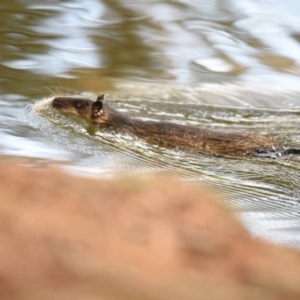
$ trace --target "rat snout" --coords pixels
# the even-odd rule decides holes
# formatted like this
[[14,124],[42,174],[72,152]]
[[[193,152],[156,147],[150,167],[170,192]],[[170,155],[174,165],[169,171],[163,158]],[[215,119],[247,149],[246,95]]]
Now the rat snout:
[[54,98],[52,101],[52,106],[55,108],[59,108],[57,109],[62,108],[64,107],[64,102],[62,98],[58,97]]

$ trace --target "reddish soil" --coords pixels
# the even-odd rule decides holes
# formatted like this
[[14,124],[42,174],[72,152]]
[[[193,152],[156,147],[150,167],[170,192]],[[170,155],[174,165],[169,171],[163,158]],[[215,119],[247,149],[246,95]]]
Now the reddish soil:
[[253,238],[228,209],[223,206],[205,190],[162,179],[140,180],[133,178],[126,178],[110,181],[74,177],[50,168],[34,169],[2,161],[0,165],[0,299],[60,300],[70,299],[74,300],[113,299],[117,300],[154,299],[171,300],[194,299],[238,300],[249,299],[300,299],[300,254],[296,251]]

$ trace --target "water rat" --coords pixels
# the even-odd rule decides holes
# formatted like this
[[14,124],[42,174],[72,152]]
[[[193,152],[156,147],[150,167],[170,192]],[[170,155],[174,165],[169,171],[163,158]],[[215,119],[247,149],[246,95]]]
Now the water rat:
[[99,127],[110,127],[119,132],[133,135],[146,141],[152,143],[167,147],[173,147],[184,150],[189,149],[212,154],[255,157],[274,157],[292,154],[300,154],[300,149],[289,148],[275,141],[263,136],[245,133],[221,132],[208,129],[168,122],[148,121],[130,117],[113,108],[105,102],[105,95],[101,93],[95,101],[86,98],[66,97],[55,97],[52,101],[53,107],[62,111],[75,114],[85,118],[93,124],[95,124]]

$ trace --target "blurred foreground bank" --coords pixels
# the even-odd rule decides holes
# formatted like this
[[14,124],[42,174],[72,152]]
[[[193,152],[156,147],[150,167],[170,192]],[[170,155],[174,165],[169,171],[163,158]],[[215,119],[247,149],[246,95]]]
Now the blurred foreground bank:
[[300,255],[296,251],[252,238],[228,209],[210,196],[207,191],[176,183],[176,191],[173,183],[159,179],[138,180],[133,178],[126,178],[110,181],[73,177],[52,169],[33,169],[1,161],[0,174],[0,299],[9,299],[173,299],[300,299]]

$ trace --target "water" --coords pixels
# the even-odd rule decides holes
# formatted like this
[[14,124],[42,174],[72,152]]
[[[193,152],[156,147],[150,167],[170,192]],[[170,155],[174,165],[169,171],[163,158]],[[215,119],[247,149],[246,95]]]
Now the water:
[[206,184],[227,203],[235,208],[244,223],[256,236],[299,247],[300,243],[300,215],[299,159],[293,158],[271,160],[208,156],[157,147],[131,137],[100,130],[95,136],[90,136],[86,130],[88,123],[76,117],[68,117],[51,108],[49,104],[52,96],[57,94],[78,95],[96,98],[97,94],[104,92],[113,106],[132,116],[146,119],[170,121],[226,131],[238,131],[262,134],[299,148],[300,80],[299,56],[300,52],[300,4],[296,1],[214,1],[204,2],[184,0],[178,1],[106,1],[102,0],[74,1],[30,1],[12,0],[1,4],[0,55],[0,152],[1,156],[30,158],[33,164],[55,164],[67,171],[83,175],[112,178],[116,173],[173,175],[191,185]]

